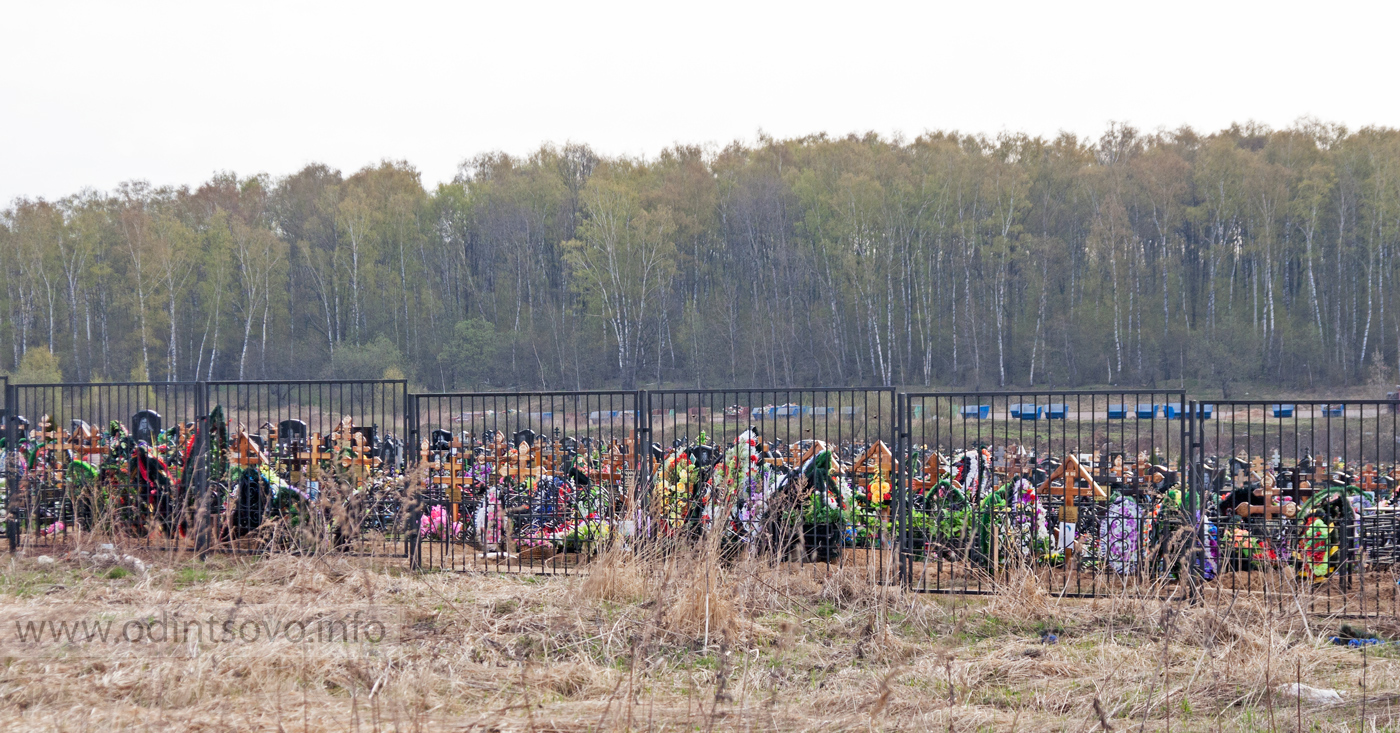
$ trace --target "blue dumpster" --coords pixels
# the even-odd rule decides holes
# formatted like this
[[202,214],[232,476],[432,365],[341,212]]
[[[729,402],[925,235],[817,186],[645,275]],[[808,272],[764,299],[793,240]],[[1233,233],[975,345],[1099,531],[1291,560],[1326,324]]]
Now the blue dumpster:
[[1009,410],[1012,419],[1031,420],[1036,420],[1040,419],[1042,407],[1031,403],[1024,403],[1010,405]]
[[1345,404],[1327,404],[1322,406],[1322,415],[1326,417],[1340,417],[1344,415],[1345,408]]
[[1053,403],[1046,406],[1046,418],[1052,420],[1062,420],[1066,419],[1067,411],[1067,404],[1061,403]]
[[1159,405],[1147,403],[1136,405],[1136,417],[1139,419],[1154,419]]
[[961,410],[961,414],[964,419],[972,418],[981,419],[985,419],[989,417],[991,405],[964,405]]
[[1183,409],[1181,403],[1167,403],[1164,407],[1164,412],[1165,416],[1168,420],[1181,419],[1183,415]]
[[1270,408],[1274,417],[1279,418],[1288,418],[1293,416],[1295,406],[1292,404],[1272,404]]
[[1126,405],[1120,404],[1112,404],[1108,406],[1107,419],[1116,419],[1120,420],[1126,418],[1127,410]]

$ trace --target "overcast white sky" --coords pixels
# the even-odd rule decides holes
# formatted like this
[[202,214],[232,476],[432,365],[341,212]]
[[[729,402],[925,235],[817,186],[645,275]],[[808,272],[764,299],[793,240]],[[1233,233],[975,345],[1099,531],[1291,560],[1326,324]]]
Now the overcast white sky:
[[912,136],[929,129],[1098,136],[1112,119],[1151,129],[1189,124],[1205,131],[1248,119],[1285,127],[1304,114],[1343,124],[1400,126],[1400,3],[1324,2],[868,2],[831,3],[675,2],[302,3],[288,2],[73,3],[0,0],[0,203],[21,196],[57,198],[89,186],[107,190],[123,180],[146,179],[155,184],[197,184],[216,172],[289,174],[308,162],[325,162],[348,173],[384,158],[405,159],[421,169],[426,186],[451,179],[460,160],[490,149],[525,154],[546,142],[584,141],[605,154],[650,155],[676,142],[717,144],[755,138],[759,129],[779,137],[872,130]]

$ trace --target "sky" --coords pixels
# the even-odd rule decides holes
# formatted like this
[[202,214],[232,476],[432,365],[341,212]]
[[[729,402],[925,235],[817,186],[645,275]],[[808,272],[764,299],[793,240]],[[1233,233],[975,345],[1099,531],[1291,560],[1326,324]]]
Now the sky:
[[385,159],[406,160],[420,170],[427,187],[452,179],[461,161],[490,150],[525,155],[546,143],[585,142],[602,154],[650,157],[675,143],[717,146],[759,138],[874,132],[910,138],[929,130],[1054,135],[1061,131],[1096,139],[1115,120],[1150,131],[1187,125],[1210,132],[1247,119],[1283,128],[1306,116],[1349,126],[1400,126],[1399,59],[1394,41],[1400,3],[1341,2],[970,2],[455,2],[51,2],[0,0],[0,205],[19,197],[58,199],[87,187],[108,191],[123,181],[141,179],[156,185],[197,185],[217,172],[288,174],[316,161],[350,172]]

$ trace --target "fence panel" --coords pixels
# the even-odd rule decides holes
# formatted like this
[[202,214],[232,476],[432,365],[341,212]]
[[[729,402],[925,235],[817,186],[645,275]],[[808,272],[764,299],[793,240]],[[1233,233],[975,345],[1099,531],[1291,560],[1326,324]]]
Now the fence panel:
[[412,564],[428,568],[514,572],[572,573],[615,534],[632,535],[636,526],[626,518],[639,468],[646,461],[644,395],[634,391],[414,394],[410,411],[418,440],[415,450],[422,491],[409,523],[417,534]]
[[1196,473],[1212,498],[1207,507],[1213,520],[1206,534],[1206,550],[1220,567],[1220,579],[1208,593],[1255,593],[1292,608],[1296,604],[1308,612],[1347,615],[1395,615],[1400,609],[1396,562],[1400,554],[1400,523],[1390,500],[1400,479],[1397,458],[1400,447],[1400,419],[1396,402],[1368,400],[1330,401],[1275,400],[1271,401],[1222,401],[1201,405]]
[[[398,437],[407,431],[406,382],[248,382],[10,385],[6,402],[15,435],[9,457],[4,502],[27,544],[65,542],[75,528],[103,527],[160,548],[175,549],[191,528],[196,497],[209,485],[216,537],[226,548],[263,549],[278,530],[284,545],[290,529],[321,528],[333,531],[338,546],[388,551],[390,530],[398,510],[398,500],[382,491],[403,469],[405,452]],[[210,459],[198,474],[195,493],[186,490],[185,461],[197,425],[203,426]],[[349,485],[344,497],[323,494],[318,483],[329,478]],[[216,406],[223,418],[211,424],[207,419]]]
[[785,561],[815,562],[868,569],[878,578],[893,577],[895,537],[891,503],[895,466],[895,393],[893,389],[823,388],[814,389],[664,390],[648,392],[648,409],[653,447],[652,476],[638,520],[652,537],[694,543],[711,534],[727,554],[751,553]]
[[[411,442],[406,380],[297,380],[293,381],[209,381],[207,403],[222,412],[235,463],[240,459],[236,448],[245,438],[256,445],[267,465],[291,490],[326,507],[333,516],[328,520],[337,545],[343,550],[384,554],[402,554],[404,537],[401,509],[404,491],[401,479],[408,466]],[[228,514],[231,534],[249,536],[275,511],[275,491],[254,492],[221,487],[234,504],[226,507],[216,499],[214,511]]]
[[8,547],[13,553],[17,548],[19,537],[19,523],[10,512],[10,493],[18,488],[20,481],[20,460],[18,423],[9,412],[8,405],[13,403],[12,387],[6,378],[3,384],[6,409],[0,412],[0,438],[5,442],[0,448],[0,510],[5,519],[5,529]]
[[[1252,593],[1321,614],[1400,614],[1400,520],[1389,501],[1400,484],[1400,403],[1388,401],[1186,401],[1183,393],[1153,390],[896,393],[890,389],[680,390],[409,395],[403,380],[17,385],[3,381],[3,502],[12,546],[63,542],[73,528],[92,524],[95,506],[74,489],[97,485],[130,534],[172,541],[181,532],[179,475],[190,426],[218,405],[224,420],[208,436],[246,476],[252,465],[305,498],[323,496],[330,480],[346,495],[327,514],[343,549],[410,555],[423,568],[573,573],[610,538],[689,543],[713,538],[730,558],[746,552],[784,561],[868,568],[884,579],[896,570],[917,591],[983,594],[1015,571],[1029,571],[1056,594],[1088,596],[1109,593]],[[250,503],[230,485],[230,466],[207,466],[225,539],[258,539],[275,490]],[[168,485],[145,477],[130,455],[144,442],[152,460],[170,466]]]
[[[168,480],[148,469],[175,460],[179,439],[198,417],[204,387],[197,382],[80,384],[12,384],[7,406],[16,424],[16,442],[8,444],[24,452],[7,484],[6,507],[19,527],[19,541],[38,546],[66,542],[72,530],[106,520],[124,526],[145,539],[159,531],[173,534],[180,515]],[[109,449],[124,438],[130,438],[117,452]]]
[[911,588],[928,592],[975,594],[989,592],[1015,571],[1032,573],[1056,595],[1091,596],[1116,591],[1177,592],[1177,583],[1196,562],[1199,499],[1182,482],[1191,421],[1185,419],[1189,406],[1181,392],[1122,391],[929,392],[902,396],[900,507],[903,571]]

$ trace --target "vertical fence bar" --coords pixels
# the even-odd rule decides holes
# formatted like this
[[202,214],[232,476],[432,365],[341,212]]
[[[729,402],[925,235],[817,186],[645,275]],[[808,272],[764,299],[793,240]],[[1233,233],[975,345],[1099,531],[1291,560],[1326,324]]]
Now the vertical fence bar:
[[908,433],[907,464],[907,531],[902,533],[903,561],[916,590],[969,594],[988,592],[1010,571],[1021,568],[1036,575],[1057,594],[1093,596],[1114,588],[1154,588],[1149,580],[1165,572],[1174,578],[1183,563],[1190,565],[1190,540],[1170,549],[1166,541],[1176,514],[1148,532],[1162,494],[1184,480],[1186,436],[1190,430],[1182,392],[1140,392],[1117,390],[910,393],[903,396],[901,433]]
[[6,448],[4,465],[0,467],[5,472],[6,492],[4,507],[7,542],[11,553],[17,552],[19,537],[19,525],[14,512],[13,497],[20,484],[20,460],[18,414],[18,402],[15,388],[6,379],[4,383],[5,403],[3,430],[6,443]]

